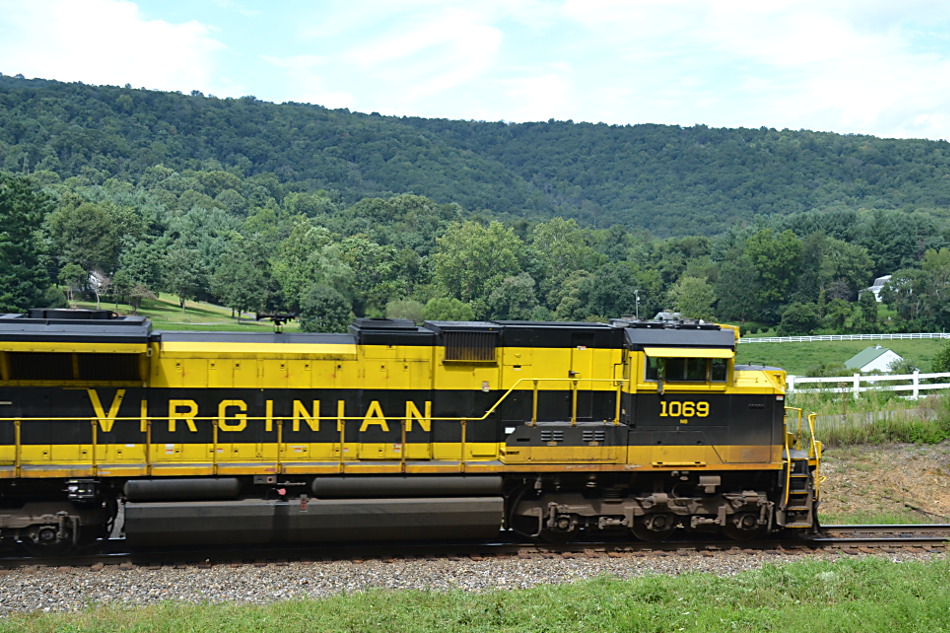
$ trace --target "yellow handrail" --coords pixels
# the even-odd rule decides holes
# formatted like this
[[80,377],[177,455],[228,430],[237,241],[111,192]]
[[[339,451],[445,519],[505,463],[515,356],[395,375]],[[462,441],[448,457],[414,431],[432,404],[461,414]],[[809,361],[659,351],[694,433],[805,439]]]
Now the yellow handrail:
[[[815,470],[813,476],[813,482],[815,498],[818,498],[819,485],[823,480],[820,475],[820,466],[822,447],[821,442],[817,440],[815,431],[816,413],[811,413],[806,416],[801,408],[793,407],[785,407],[786,413],[785,420],[785,443],[784,441],[786,471],[785,494],[784,502],[787,506],[790,495],[790,485],[792,468],[791,449],[802,450],[803,422],[807,419],[809,438],[809,459],[815,460]],[[788,412],[795,412],[797,420],[797,429],[793,432],[789,432]]]
[[810,458],[815,459],[815,468],[813,482],[816,501],[819,496],[819,487],[825,478],[820,475],[820,468],[823,446],[821,442],[816,439],[815,426],[817,414],[814,412],[808,415],[808,421],[811,438],[811,445]]
[[[785,407],[785,416],[783,433],[784,435],[784,457],[786,476],[783,506],[787,506],[790,498],[791,486],[792,461],[791,452],[793,448],[799,448],[802,423],[803,409],[795,407]],[[798,422],[796,432],[790,432],[788,421],[790,411],[795,413]]]

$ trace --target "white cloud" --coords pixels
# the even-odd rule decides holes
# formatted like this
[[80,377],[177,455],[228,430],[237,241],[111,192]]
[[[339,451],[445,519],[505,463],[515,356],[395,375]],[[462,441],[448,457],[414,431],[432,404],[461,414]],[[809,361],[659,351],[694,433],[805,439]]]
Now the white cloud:
[[510,108],[507,112],[496,112],[492,119],[502,119],[518,121],[545,120],[552,118],[563,120],[570,119],[576,116],[575,105],[572,98],[574,91],[570,68],[564,65],[560,65],[551,72],[541,75],[521,77],[503,81]]
[[[606,121],[631,122],[631,111],[647,116],[639,121],[689,124],[700,122],[721,126],[768,126],[869,133],[886,136],[926,135],[947,138],[950,130],[942,113],[950,110],[950,87],[944,87],[950,61],[945,28],[950,18],[950,5],[932,0],[910,0],[899,8],[884,0],[853,0],[831,3],[812,0],[739,0],[730,2],[643,0],[566,0],[563,16],[580,28],[581,47],[590,50],[608,49],[621,63],[615,67],[613,81],[599,80],[589,88],[597,96],[590,99]],[[930,47],[920,47],[921,35],[929,36]]]
[[321,71],[326,68],[329,63],[327,57],[315,55],[300,55],[283,58],[268,56],[261,56],[265,61],[275,68],[281,69],[285,75],[287,84],[286,95],[282,100],[316,104],[322,105],[329,108],[350,108],[353,104],[353,96],[350,92],[327,90],[321,76]]
[[[501,30],[491,23],[499,2],[479,4],[477,9],[431,0],[408,0],[399,3],[360,2],[359,6],[334,1],[314,12],[298,32],[302,42],[299,48],[310,59],[320,59],[321,63],[292,69],[283,64],[287,79],[301,84],[293,89],[296,94],[306,92],[309,101],[389,114],[436,116],[462,116],[455,102],[459,94],[481,87],[487,99],[494,84],[493,74],[503,40]],[[484,104],[468,102],[467,112],[473,112]]]
[[[270,3],[264,8],[245,0],[214,0],[193,4],[179,0],[0,0],[0,72],[88,83],[125,84],[185,92],[195,89],[221,96],[253,95],[273,101],[292,100],[380,113],[496,120],[545,120],[551,118],[620,123],[652,122],[688,125],[800,128],[894,136],[950,137],[950,21],[950,4],[942,0],[657,0],[399,0],[330,0]],[[203,15],[202,22],[149,18],[170,15]]]
[[447,10],[432,16],[413,15],[402,21],[398,28],[391,29],[382,35],[349,50],[343,56],[345,64],[395,91],[390,94],[402,103],[411,103],[430,98],[467,82],[477,80],[492,68],[496,60],[502,37],[500,30],[484,23],[482,15],[471,11]]
[[0,29],[7,35],[0,40],[0,58],[5,67],[0,70],[5,73],[97,84],[121,85],[129,82],[136,87],[167,90],[218,90],[212,75],[215,54],[224,46],[212,37],[207,27],[195,21],[178,24],[145,18],[134,3],[124,0],[33,0],[27,2],[0,0]]

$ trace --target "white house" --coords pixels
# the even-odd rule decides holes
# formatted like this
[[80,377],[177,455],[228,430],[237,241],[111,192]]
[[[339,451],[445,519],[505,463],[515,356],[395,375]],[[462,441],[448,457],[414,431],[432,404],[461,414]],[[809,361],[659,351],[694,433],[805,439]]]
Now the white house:
[[844,363],[847,368],[863,373],[875,371],[888,372],[893,362],[904,360],[901,356],[889,349],[878,346],[868,347],[851,358]]
[[866,292],[872,292],[874,295],[877,302],[881,302],[880,292],[890,279],[891,279],[892,275],[887,275],[876,278],[871,286],[860,291],[859,294]]

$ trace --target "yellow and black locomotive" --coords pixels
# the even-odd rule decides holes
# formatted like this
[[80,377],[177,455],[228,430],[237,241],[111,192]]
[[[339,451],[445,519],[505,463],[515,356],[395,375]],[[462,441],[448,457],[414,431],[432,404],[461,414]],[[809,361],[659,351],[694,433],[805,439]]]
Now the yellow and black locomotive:
[[786,417],[783,370],[734,364],[737,330],[727,326],[687,322],[665,323],[618,319],[610,323],[440,322],[358,319],[347,334],[153,332],[147,319],[101,311],[37,310],[0,316],[0,539],[53,550],[106,537],[121,515],[123,533],[131,546],[182,544],[489,537],[504,529],[542,538],[562,539],[617,532],[652,540],[666,538],[679,528],[746,538],[787,528],[815,528],[820,445],[799,414]]

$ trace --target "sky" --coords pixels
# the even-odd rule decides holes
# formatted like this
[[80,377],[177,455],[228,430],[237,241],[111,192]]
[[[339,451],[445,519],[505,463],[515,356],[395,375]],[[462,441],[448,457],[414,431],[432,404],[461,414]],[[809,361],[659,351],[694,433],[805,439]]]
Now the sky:
[[276,103],[291,101],[388,115],[512,122],[562,120],[626,124],[649,123],[828,131],[894,138],[950,139],[950,3],[945,0],[125,0],[0,0],[0,74],[48,79],[230,97],[252,96]]

